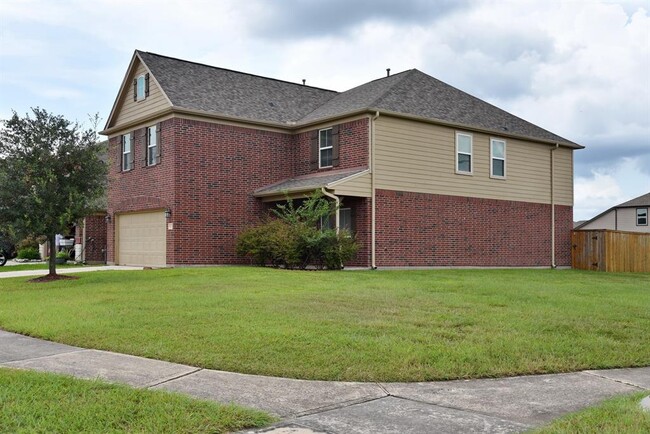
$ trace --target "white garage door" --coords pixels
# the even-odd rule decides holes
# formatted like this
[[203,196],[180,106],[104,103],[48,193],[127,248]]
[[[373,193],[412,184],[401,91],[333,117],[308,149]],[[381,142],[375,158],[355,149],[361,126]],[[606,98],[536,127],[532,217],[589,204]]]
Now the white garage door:
[[163,211],[153,212],[117,215],[117,234],[117,262],[122,265],[130,265],[164,267],[166,263],[166,221]]

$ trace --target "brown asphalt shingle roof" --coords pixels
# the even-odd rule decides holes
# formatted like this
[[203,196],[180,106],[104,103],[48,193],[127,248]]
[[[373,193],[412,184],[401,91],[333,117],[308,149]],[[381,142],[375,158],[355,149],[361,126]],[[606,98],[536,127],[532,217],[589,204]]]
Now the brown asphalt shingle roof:
[[254,196],[267,196],[300,191],[312,191],[319,188],[324,187],[332,183],[362,172],[367,169],[363,168],[354,168],[352,169],[345,169],[305,175],[284,180],[274,184],[262,187],[254,191]]
[[175,107],[201,111],[216,115],[295,126],[304,125],[364,110],[377,110],[419,117],[484,130],[560,143],[574,147],[581,146],[511,114],[415,69],[372,81],[341,93],[190,62],[146,52],[136,51],[147,66]]

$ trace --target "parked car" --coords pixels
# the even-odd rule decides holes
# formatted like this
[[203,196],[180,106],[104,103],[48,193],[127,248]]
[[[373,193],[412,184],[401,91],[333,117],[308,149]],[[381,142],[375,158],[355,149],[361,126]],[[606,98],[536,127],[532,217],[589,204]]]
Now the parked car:
[[13,241],[6,233],[0,232],[0,266],[4,266],[7,261],[16,257],[16,253],[17,254],[15,245]]

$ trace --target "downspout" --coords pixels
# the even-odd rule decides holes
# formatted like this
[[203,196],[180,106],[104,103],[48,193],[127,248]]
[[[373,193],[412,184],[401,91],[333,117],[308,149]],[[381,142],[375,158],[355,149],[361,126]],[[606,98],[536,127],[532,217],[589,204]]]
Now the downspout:
[[375,197],[376,197],[375,182],[375,122],[381,114],[377,111],[371,120],[371,130],[369,160],[371,175],[371,269],[377,269],[376,262],[376,206]]
[[340,207],[340,198],[337,196],[333,194],[328,192],[325,188],[326,187],[321,187],[321,190],[324,196],[331,198],[335,201],[336,206],[335,217],[336,233],[338,234],[339,233],[340,221],[340,215],[339,211]]
[[550,149],[550,155],[551,183],[550,187],[551,203],[551,268],[557,268],[556,262],[555,247],[555,212],[554,189],[554,156],[553,151],[559,148],[559,144],[556,143],[554,147]]

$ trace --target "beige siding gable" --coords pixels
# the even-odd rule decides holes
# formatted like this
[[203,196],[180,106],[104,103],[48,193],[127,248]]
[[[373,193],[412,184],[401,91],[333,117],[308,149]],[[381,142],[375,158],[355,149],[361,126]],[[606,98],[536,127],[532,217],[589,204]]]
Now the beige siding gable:
[[145,99],[138,101],[133,101],[133,80],[137,77],[145,74],[149,72],[141,61],[136,57],[130,72],[126,77],[123,90],[119,101],[117,101],[111,124],[107,127],[111,128],[134,123],[141,120],[153,117],[168,110],[171,106],[169,101],[160,88],[152,74],[150,74],[149,87],[149,94]]
[[[551,203],[550,170],[551,146],[547,145],[472,131],[465,131],[449,127],[383,116],[376,120],[375,133],[375,188],[450,195],[542,203]],[[560,148],[554,151],[555,171],[555,204],[573,206],[573,172],[572,149]],[[455,139],[457,131],[472,135],[472,175],[456,174],[456,150]],[[506,140],[506,179],[498,179],[490,177],[490,138]]]
[[372,196],[371,189],[371,173],[365,173],[365,174],[358,176],[346,181],[346,180],[334,186],[334,194],[341,196],[370,197]]

